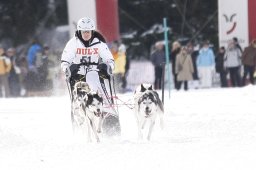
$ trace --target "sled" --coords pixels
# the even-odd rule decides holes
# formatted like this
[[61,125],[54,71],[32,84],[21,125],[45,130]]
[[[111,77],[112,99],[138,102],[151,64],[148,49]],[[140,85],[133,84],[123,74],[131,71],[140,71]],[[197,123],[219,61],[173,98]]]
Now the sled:
[[[109,96],[107,97],[109,101],[108,104],[104,104],[106,105],[102,107],[106,107],[109,108],[110,112],[106,112],[104,116],[105,116],[103,121],[102,130],[103,136],[109,137],[120,136],[121,134],[121,128],[120,124],[119,115],[115,108],[113,106],[113,98],[111,93],[111,97]],[[67,85],[71,101],[71,104],[73,101],[73,96],[71,91],[70,80],[66,80]],[[72,107],[72,103],[71,105],[71,120],[73,128],[74,131],[75,129],[74,118],[73,114],[74,115]]]

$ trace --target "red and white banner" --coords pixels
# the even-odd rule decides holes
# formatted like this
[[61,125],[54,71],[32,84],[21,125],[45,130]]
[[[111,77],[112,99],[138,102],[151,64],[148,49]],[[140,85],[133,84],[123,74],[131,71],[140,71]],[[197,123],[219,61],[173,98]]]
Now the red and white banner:
[[219,33],[219,45],[222,46],[227,47],[227,42],[233,38],[233,37],[237,37],[242,48],[248,46],[249,39],[248,20],[248,0],[218,0],[218,5]]
[[219,30],[219,45],[222,46],[226,47],[227,46],[227,42],[234,37],[237,37],[240,43],[243,48],[249,45],[250,42],[254,39],[256,39],[256,9],[255,11],[256,4],[256,0],[218,0],[218,7]]
[[76,24],[79,19],[83,17],[89,17],[95,20],[96,24],[96,29],[100,31],[104,36],[107,40],[109,42],[116,40],[118,40],[120,36],[119,29],[118,5],[118,0],[68,0],[68,12],[69,18],[70,34],[71,38],[74,34],[76,29]]

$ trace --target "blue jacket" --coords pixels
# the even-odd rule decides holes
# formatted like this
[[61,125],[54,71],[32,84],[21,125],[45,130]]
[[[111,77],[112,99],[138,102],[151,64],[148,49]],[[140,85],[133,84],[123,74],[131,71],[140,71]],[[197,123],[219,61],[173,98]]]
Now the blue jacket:
[[205,49],[204,48],[200,50],[199,53],[197,60],[197,66],[199,67],[203,67],[214,66],[215,64],[215,57],[213,52],[212,49],[209,48]]
[[36,53],[40,51],[41,50],[41,46],[37,44],[34,44],[29,48],[27,57],[28,65],[29,66],[35,66],[36,60]]

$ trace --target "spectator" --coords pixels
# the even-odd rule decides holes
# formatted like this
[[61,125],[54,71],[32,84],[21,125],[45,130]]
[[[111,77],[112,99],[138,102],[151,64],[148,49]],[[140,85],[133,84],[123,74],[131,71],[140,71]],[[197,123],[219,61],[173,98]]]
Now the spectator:
[[228,70],[230,76],[231,82],[233,87],[237,87],[241,85],[241,77],[240,73],[241,59],[241,54],[242,56],[241,50],[237,47],[233,41],[231,41],[228,43],[228,47],[225,53],[224,61],[225,59],[224,65]]
[[36,59],[39,61],[37,66],[38,72],[39,88],[41,90],[43,90],[47,88],[46,86],[47,86],[48,67],[49,57],[49,46],[45,45],[43,48],[43,50],[41,58]]
[[14,48],[9,48],[7,51],[7,57],[10,59],[11,63],[11,68],[8,79],[9,82],[10,94],[11,97],[16,97],[20,96],[20,91],[21,91],[19,75],[22,72],[17,64],[18,59],[16,55],[16,49]]
[[26,79],[28,72],[28,66],[27,61],[25,56],[20,56],[19,59],[20,57],[19,65],[20,71],[21,71],[19,79],[20,79],[21,87],[21,96],[25,96],[27,91],[26,86]]
[[36,69],[36,65],[37,53],[41,51],[41,49],[42,49],[40,45],[36,39],[34,39],[31,46],[30,47],[28,51],[27,59],[28,63],[28,66],[29,70],[35,71]]
[[171,56],[170,60],[172,64],[172,72],[173,76],[174,84],[175,89],[178,89],[177,75],[175,71],[176,59],[176,57],[180,51],[181,47],[180,43],[177,41],[175,41],[174,43],[173,41],[171,53],[170,58]]
[[9,73],[11,69],[11,63],[10,59],[5,56],[5,52],[4,48],[0,46],[0,96],[2,97],[6,97],[6,98],[10,96],[10,92],[8,79]]
[[155,45],[156,50],[154,51],[150,57],[151,61],[154,66],[155,75],[154,86],[155,89],[161,89],[162,78],[163,66],[164,62],[165,64],[165,59],[164,44],[161,42],[157,42]]
[[115,67],[113,72],[115,79],[115,86],[118,92],[124,92],[123,85],[123,81],[125,74],[126,57],[126,48],[124,44],[121,44],[118,49],[118,54],[116,59],[115,60]]
[[227,72],[225,68],[224,67],[224,59],[225,51],[225,47],[220,47],[219,51],[215,59],[216,66],[215,64],[215,66],[216,72],[220,74],[220,77],[221,87],[227,87]]
[[111,52],[114,59],[115,61],[118,57],[118,42],[116,41],[113,42],[109,44],[109,49]]
[[254,84],[254,79],[253,75],[255,71],[256,61],[256,39],[251,42],[251,44],[247,47],[246,47],[242,55],[242,63],[244,67],[243,81],[242,82],[243,86],[246,85],[246,78],[249,73],[249,79],[251,84]]
[[243,51],[241,46],[240,45],[237,37],[233,37],[233,39],[232,39],[235,45],[241,52],[242,54]]
[[27,59],[28,65],[28,73],[26,77],[26,89],[29,91],[36,91],[40,90],[40,84],[38,72],[37,67],[41,61],[40,60],[39,58],[41,54],[42,50],[41,46],[36,39],[34,39],[31,46],[28,51]]
[[193,82],[192,82],[194,87],[197,88],[198,88],[199,84],[199,80],[197,68],[197,63],[196,65],[197,58],[199,54],[199,45],[194,47],[193,43],[188,43],[187,46],[187,51],[190,56],[191,56],[194,70],[193,75]]
[[184,90],[188,90],[188,82],[189,80],[193,80],[193,74],[194,70],[192,60],[190,54],[188,54],[186,47],[182,47],[181,51],[177,56],[176,60],[175,71],[177,75],[177,90],[179,90],[180,89],[183,82],[184,82]]
[[209,42],[207,41],[205,41],[202,48],[199,52],[199,55],[197,59],[197,63],[199,76],[200,80],[200,84],[202,88],[209,88],[212,86],[213,72],[214,72],[215,58],[214,54],[211,48],[209,48]]

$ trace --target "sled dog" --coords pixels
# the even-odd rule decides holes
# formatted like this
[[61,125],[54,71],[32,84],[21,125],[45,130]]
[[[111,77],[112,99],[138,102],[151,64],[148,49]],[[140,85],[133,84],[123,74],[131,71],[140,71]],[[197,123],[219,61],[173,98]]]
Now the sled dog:
[[87,134],[87,138],[88,142],[92,141],[91,133],[92,131],[94,135],[97,142],[101,142],[98,135],[101,131],[102,124],[103,120],[103,115],[102,111],[103,105],[103,99],[97,92],[90,90],[90,89],[89,85],[85,82],[80,81],[76,83],[75,82],[73,93],[72,91],[73,99],[72,106],[73,120],[73,124],[76,131],[76,129],[81,131],[82,133]]
[[144,129],[146,122],[149,122],[149,127],[147,136],[147,140],[151,140],[151,135],[154,125],[155,125],[156,117],[159,116],[160,120],[160,125],[163,130],[163,117],[164,109],[163,104],[159,97],[158,93],[152,87],[152,85],[148,84],[140,84],[136,89],[134,93],[135,112],[136,120],[137,118],[138,131],[138,135],[139,139],[143,139],[143,135],[142,130]]

